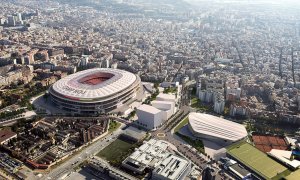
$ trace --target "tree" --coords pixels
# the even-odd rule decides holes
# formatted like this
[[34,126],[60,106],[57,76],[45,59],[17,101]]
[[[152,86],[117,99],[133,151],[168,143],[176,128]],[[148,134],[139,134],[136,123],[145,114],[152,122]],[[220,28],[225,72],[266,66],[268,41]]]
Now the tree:
[[17,83],[11,83],[10,88],[12,89],[16,89],[17,87]]

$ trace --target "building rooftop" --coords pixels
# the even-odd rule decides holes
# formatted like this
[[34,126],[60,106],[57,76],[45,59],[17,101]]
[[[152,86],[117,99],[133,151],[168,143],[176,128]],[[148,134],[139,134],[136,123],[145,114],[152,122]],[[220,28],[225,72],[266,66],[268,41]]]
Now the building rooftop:
[[252,173],[249,172],[249,171],[242,167],[237,163],[233,164],[233,165],[229,167],[234,173],[235,171],[235,174],[242,178]]
[[190,113],[189,118],[189,124],[195,133],[198,133],[207,135],[226,140],[235,141],[239,140],[247,136],[247,132],[244,126],[240,124],[223,119],[216,116],[211,115],[202,113]]
[[157,103],[161,104],[165,104],[172,105],[174,104],[174,102],[166,101],[155,100],[150,103],[154,104]]
[[262,178],[269,179],[275,178],[285,173],[288,169],[284,166],[274,160],[266,155],[266,154],[262,152],[248,143],[246,142],[239,142],[227,147],[227,154],[229,155],[236,160],[249,168],[258,175],[262,177]]
[[286,180],[299,180],[300,174],[300,169],[298,169],[298,170],[293,172],[289,175],[284,178]]
[[17,135],[17,134],[9,130],[0,130],[0,144],[1,144],[7,140]]
[[273,157],[285,164],[293,168],[294,169],[298,169],[296,168],[300,167],[300,161],[294,159],[294,160],[291,159],[292,153],[292,151],[288,151],[275,149],[272,149],[271,151],[266,154],[271,155],[269,156]]
[[136,109],[138,110],[146,112],[153,114],[156,114],[162,111],[154,107],[149,105],[144,104],[140,106]]
[[160,93],[157,97],[158,100],[163,99],[171,100],[175,100],[176,98],[176,96],[172,94],[168,94]]
[[165,110],[163,111],[169,110],[175,107],[175,103],[171,101],[161,101],[155,100],[151,102],[152,106],[157,108],[161,110]]
[[153,169],[156,168],[156,172],[161,175],[169,178],[174,179],[173,177],[177,177],[184,168],[188,165],[189,165],[189,161],[181,158],[177,156],[173,155],[166,150],[170,146],[167,142],[159,140],[151,139],[135,150],[131,155],[124,160],[122,164],[126,166],[130,166],[135,169],[139,171],[143,171],[144,169],[148,167]]
[[159,175],[165,177],[166,179],[175,180],[179,178],[188,167],[190,163],[189,162],[189,161],[184,159],[180,157],[175,155],[170,154],[155,168],[154,172]]

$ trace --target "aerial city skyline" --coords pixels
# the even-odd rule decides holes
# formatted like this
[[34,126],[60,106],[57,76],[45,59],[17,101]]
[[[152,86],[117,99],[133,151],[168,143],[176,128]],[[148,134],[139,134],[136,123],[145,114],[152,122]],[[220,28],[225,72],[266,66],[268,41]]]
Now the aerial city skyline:
[[86,179],[163,180],[237,180],[300,180],[300,2],[296,0],[252,0],[73,0],[2,0],[0,8],[0,179],[35,180],[82,180]]

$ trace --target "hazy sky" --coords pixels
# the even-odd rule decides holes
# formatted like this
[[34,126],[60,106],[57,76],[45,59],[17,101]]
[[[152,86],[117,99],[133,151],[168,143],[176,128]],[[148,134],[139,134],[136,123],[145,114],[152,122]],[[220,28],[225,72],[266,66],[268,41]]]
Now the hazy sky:
[[[286,4],[287,3],[300,4],[300,0],[214,0],[214,1],[225,2],[248,2],[253,3],[255,1],[255,2],[264,3],[268,3],[275,4],[282,3]],[[209,0],[184,0],[190,2],[196,2],[207,1]]]

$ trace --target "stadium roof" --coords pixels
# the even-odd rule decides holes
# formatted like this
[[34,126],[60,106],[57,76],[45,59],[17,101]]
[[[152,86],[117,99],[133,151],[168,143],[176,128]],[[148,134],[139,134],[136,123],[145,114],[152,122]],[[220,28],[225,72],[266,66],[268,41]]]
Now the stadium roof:
[[189,124],[195,133],[199,133],[205,135],[207,135],[226,140],[233,141],[237,141],[247,136],[247,132],[244,126],[240,124],[223,119],[212,115],[200,113],[190,113],[189,116]]
[[113,95],[126,89],[130,86],[136,81],[137,77],[133,74],[129,72],[117,69],[101,68],[94,68],[96,69],[91,69],[83,71],[78,72],[74,74],[68,76],[60,80],[53,85],[53,90],[58,93],[69,98],[80,99],[92,99],[105,97]]

